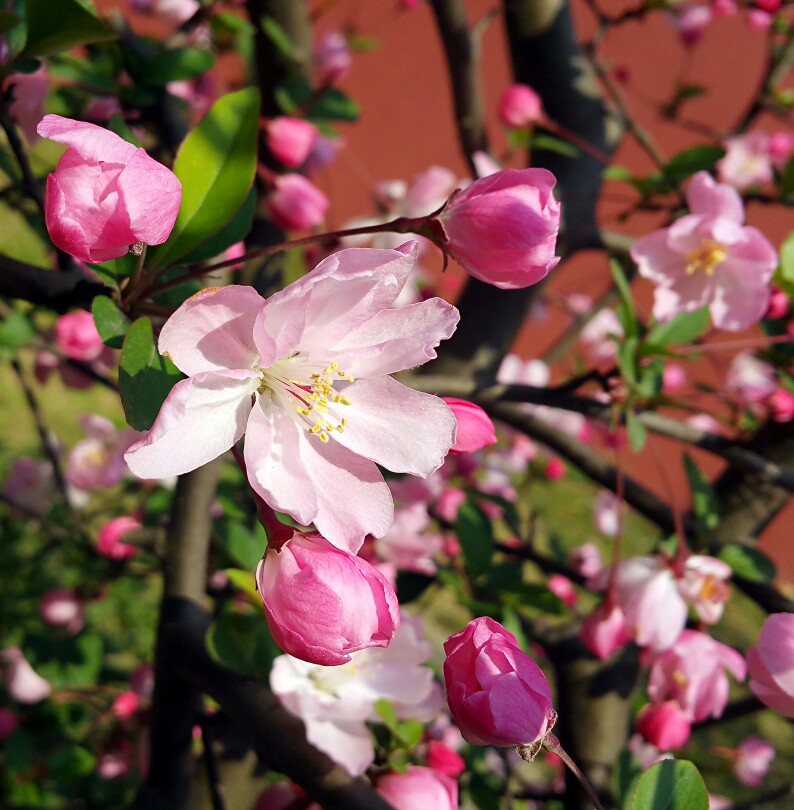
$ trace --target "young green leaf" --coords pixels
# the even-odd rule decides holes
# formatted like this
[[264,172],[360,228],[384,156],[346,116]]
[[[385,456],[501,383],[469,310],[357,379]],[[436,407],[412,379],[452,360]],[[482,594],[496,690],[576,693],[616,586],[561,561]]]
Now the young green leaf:
[[684,454],[683,460],[691,494],[693,511],[700,525],[707,531],[713,531],[719,522],[719,508],[717,498],[713,488],[707,478],[688,454]]
[[652,327],[646,336],[645,343],[661,346],[690,344],[704,333],[708,327],[710,318],[708,306],[691,312],[679,314],[669,321],[664,323],[659,323]]
[[77,46],[116,38],[116,34],[111,31],[98,19],[74,0],[58,0],[56,13],[50,0],[25,0],[27,24],[27,40],[21,58],[50,55],[69,50]]
[[626,412],[626,427],[630,445],[635,453],[641,451],[645,444],[647,437],[647,430],[632,409]]
[[768,556],[758,549],[748,546],[737,544],[731,544],[721,548],[717,556],[729,565],[735,574],[752,582],[764,583],[771,582],[775,577],[777,573],[775,564]]
[[685,760],[664,760],[655,764],[642,775],[638,781],[632,799],[631,810],[708,810],[709,803],[708,792],[702,777],[693,763]]
[[108,296],[97,296],[92,303],[92,312],[96,328],[105,345],[117,349],[121,349],[131,322]]
[[461,546],[466,568],[471,576],[477,576],[486,572],[490,566],[494,548],[492,526],[490,521],[484,512],[470,501],[466,501],[460,507],[455,524],[455,531]]

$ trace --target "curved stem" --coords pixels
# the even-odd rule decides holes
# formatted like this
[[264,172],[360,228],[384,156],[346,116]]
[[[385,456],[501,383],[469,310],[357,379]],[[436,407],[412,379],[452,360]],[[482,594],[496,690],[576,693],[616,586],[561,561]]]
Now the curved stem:
[[587,778],[581,770],[562,747],[558,739],[553,733],[549,732],[545,737],[543,743],[543,747],[548,751],[557,755],[576,777],[592,800],[597,810],[604,810],[602,805],[593,787]]

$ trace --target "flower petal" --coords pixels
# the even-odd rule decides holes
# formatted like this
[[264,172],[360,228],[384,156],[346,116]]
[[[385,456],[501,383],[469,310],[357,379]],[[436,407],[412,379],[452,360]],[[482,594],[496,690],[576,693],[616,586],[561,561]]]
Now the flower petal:
[[334,440],[355,453],[378,463],[394,472],[405,472],[424,477],[428,476],[440,467],[455,440],[457,423],[453,413],[442,400],[432,395],[415,391],[385,376],[379,378],[359,380],[345,389],[345,393],[352,401],[344,433],[334,434]]
[[256,389],[258,374],[248,371],[240,370],[199,374],[176,384],[167,397],[152,428],[146,437],[130,446],[124,456],[131,471],[140,478],[163,479],[189,472],[221,455],[232,447],[244,433],[250,408],[250,398]]
[[66,145],[78,152],[85,161],[127,164],[138,149],[109,130],[90,123],[69,119],[58,115],[50,114],[44,116],[37,128],[38,135]]
[[348,331],[330,352],[341,366],[357,376],[366,377],[378,377],[423,364],[436,357],[435,347],[444,339],[449,338],[453,333],[459,320],[459,314],[456,308],[439,298],[429,300],[399,308],[383,310],[367,320],[358,327]]
[[254,323],[265,301],[252,287],[232,285],[227,287],[206,289],[186,300],[168,320],[162,328],[158,345],[160,352],[168,355],[179,369],[190,376],[204,372],[238,369],[250,369],[257,363],[268,365],[275,357],[261,358],[253,339]]
[[691,213],[699,215],[711,215],[725,217],[740,225],[744,222],[744,210],[741,198],[736,189],[729,185],[718,183],[704,170],[693,175],[687,193],[687,200]]

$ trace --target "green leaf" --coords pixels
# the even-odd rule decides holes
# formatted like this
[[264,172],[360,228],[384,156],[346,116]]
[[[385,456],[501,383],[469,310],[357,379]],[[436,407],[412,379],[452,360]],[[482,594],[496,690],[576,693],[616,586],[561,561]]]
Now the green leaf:
[[381,719],[384,725],[394,733],[398,725],[398,719],[394,708],[391,702],[386,699],[380,699],[376,701],[374,708],[377,714]]
[[261,20],[260,24],[263,32],[273,44],[283,57],[291,61],[297,61],[296,59],[294,46],[290,37],[286,30],[272,17],[264,16]]
[[174,171],[182,183],[182,204],[173,230],[167,242],[152,253],[152,266],[161,266],[171,263],[190,252],[224,227],[243,204],[253,183],[257,154],[257,137],[259,113],[259,91],[254,88],[247,88],[220,98],[194,130],[187,136],[176,157]]
[[641,451],[645,444],[647,437],[647,430],[632,409],[626,412],[626,427],[629,440],[632,450],[636,453]]
[[659,346],[680,345],[692,343],[705,332],[708,327],[710,316],[708,306],[691,312],[679,314],[669,321],[664,323],[659,323],[652,327],[646,336],[645,342]]
[[262,601],[257,590],[255,576],[252,570],[248,569],[246,570],[230,568],[224,570],[231,584],[246,595],[254,606],[261,607]]
[[205,241],[184,257],[183,261],[188,264],[206,260],[219,256],[229,247],[241,241],[247,236],[251,229],[257,201],[256,189],[251,188],[243,204],[228,223],[217,233]]
[[784,280],[794,284],[794,230],[786,238],[781,245],[780,250],[779,274]]
[[12,348],[17,348],[26,345],[32,340],[35,335],[35,331],[27,316],[21,312],[17,311],[11,311],[0,320],[0,345]]
[[637,383],[638,377],[637,351],[638,345],[638,339],[635,337],[630,337],[624,340],[619,338],[616,341],[616,362],[623,378],[629,386],[633,386]]
[[579,156],[580,152],[579,148],[565,140],[558,137],[541,132],[534,132],[529,140],[530,148],[537,150],[553,152],[568,157],[575,158]]
[[777,573],[774,562],[764,553],[753,547],[737,544],[732,544],[722,547],[716,556],[731,566],[735,574],[752,582],[763,583],[771,582],[775,577]]
[[336,88],[326,88],[319,97],[307,110],[306,114],[309,119],[321,119],[354,122],[358,120],[360,112],[359,105],[351,98]]
[[620,296],[623,306],[623,311],[621,320],[626,336],[629,337],[636,336],[638,332],[636,313],[629,282],[622,267],[618,261],[614,259],[610,261],[610,270]]
[[630,810],[708,810],[709,801],[708,794],[704,781],[694,764],[685,760],[665,760],[655,764],[641,776],[634,791]]
[[251,530],[240,522],[226,520],[219,527],[219,532],[222,540],[229,554],[236,564],[251,572],[255,570],[264,553],[267,543],[267,539],[263,529],[257,524],[258,530]]
[[118,113],[114,113],[108,123],[107,127],[124,140],[133,145],[137,148],[141,148],[142,144],[135,134]]
[[151,323],[148,318],[141,318],[134,322],[128,331],[122,347],[119,375],[119,392],[127,421],[134,429],[143,431],[151,428],[165,398],[182,375],[168,358],[160,355],[156,346]]
[[208,632],[206,642],[207,649],[212,658],[227,667],[241,674],[251,677],[267,678],[273,661],[281,652],[275,644],[267,629],[264,616],[251,613],[240,613],[228,612],[223,614],[213,623]]
[[617,164],[613,164],[604,168],[602,172],[602,176],[604,179],[613,180],[626,181],[632,178],[631,172],[625,167]]
[[419,721],[413,720],[409,720],[400,723],[397,728],[397,733],[396,735],[404,748],[410,751],[414,749],[422,739],[424,732],[424,724]]
[[491,522],[483,511],[469,500],[460,506],[455,524],[455,531],[461,546],[466,568],[470,575],[475,577],[489,570],[494,549],[492,527]]
[[33,56],[49,55],[69,50],[77,46],[113,39],[117,36],[93,15],[87,11],[75,0],[57,0],[57,12],[53,7],[52,0],[25,0],[27,23],[27,41],[21,56],[25,58]]
[[716,494],[708,479],[699,468],[688,454],[684,454],[683,461],[691,493],[693,511],[700,525],[707,531],[713,531],[719,523],[719,508]]
[[104,343],[111,348],[120,349],[131,324],[129,319],[108,296],[97,296],[92,302],[92,312],[97,330]]
[[139,83],[162,88],[170,82],[187,80],[201,75],[207,71],[214,65],[215,55],[204,49],[192,47],[164,50],[151,59],[143,62],[135,77]]
[[683,151],[672,158],[663,169],[665,177],[672,182],[682,182],[698,171],[707,170],[713,170],[715,164],[725,155],[725,151],[722,147],[710,146],[696,146]]

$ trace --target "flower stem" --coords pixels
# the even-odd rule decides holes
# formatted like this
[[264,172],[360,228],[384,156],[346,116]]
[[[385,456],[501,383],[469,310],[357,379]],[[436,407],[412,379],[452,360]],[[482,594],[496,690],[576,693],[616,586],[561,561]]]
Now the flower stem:
[[557,737],[549,731],[544,738],[543,743],[543,747],[548,751],[557,755],[563,762],[573,773],[581,784],[593,802],[597,810],[604,810],[602,805],[593,787],[587,778],[562,747]]
[[[278,551],[293,535],[293,529],[280,521],[274,511],[251,486],[251,491],[255,500],[259,519],[266,532],[268,539],[268,547]],[[237,446],[232,446],[231,451],[238,465],[247,479],[247,471],[245,461]]]

